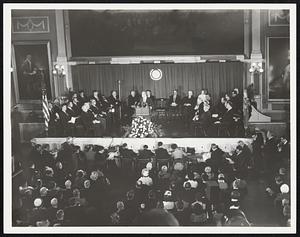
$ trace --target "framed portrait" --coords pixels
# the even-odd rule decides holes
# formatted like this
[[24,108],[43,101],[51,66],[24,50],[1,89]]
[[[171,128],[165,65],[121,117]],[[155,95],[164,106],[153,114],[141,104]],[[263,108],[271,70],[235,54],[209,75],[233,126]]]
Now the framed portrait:
[[14,42],[12,46],[13,85],[15,86],[16,102],[19,103],[37,103],[41,100],[42,94],[42,89],[46,89],[47,93],[47,98],[51,99],[53,95],[53,81],[51,78],[51,59],[50,42],[39,42],[31,41],[29,42]]
[[267,89],[268,87],[268,99],[271,101],[286,101],[290,100],[290,48],[289,37],[267,37],[267,56],[266,54],[267,61],[267,65],[266,76],[268,84]]
[[269,26],[289,26],[290,14],[289,10],[285,10],[273,9],[275,10],[270,10],[268,11],[269,21]]

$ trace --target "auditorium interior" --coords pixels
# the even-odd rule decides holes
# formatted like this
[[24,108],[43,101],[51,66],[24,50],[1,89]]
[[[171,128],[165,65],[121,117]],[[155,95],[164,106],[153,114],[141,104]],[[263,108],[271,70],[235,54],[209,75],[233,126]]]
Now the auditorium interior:
[[175,10],[51,9],[20,9],[11,11],[11,96],[10,100],[12,177],[12,227],[59,226],[218,226],[291,227],[290,102],[290,11],[278,9],[210,10]]

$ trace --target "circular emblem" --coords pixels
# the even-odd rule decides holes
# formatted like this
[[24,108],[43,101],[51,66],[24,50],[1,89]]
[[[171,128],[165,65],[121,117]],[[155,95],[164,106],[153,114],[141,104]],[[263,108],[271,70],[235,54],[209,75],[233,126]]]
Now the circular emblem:
[[150,72],[150,76],[152,80],[160,80],[162,77],[162,71],[163,70],[159,69],[155,68],[157,69],[152,69]]

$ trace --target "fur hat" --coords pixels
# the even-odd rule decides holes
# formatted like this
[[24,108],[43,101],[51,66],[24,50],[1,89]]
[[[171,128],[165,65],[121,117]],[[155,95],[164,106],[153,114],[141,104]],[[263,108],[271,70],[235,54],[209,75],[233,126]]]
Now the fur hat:
[[281,194],[282,193],[289,193],[289,186],[286,184],[282,184],[280,187]]
[[36,207],[40,207],[42,204],[42,199],[40,198],[36,198],[34,201],[34,206]]

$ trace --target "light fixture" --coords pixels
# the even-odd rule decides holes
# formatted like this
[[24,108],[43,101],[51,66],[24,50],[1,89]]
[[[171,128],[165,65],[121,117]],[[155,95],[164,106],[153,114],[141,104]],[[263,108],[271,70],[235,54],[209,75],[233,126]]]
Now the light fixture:
[[53,74],[60,76],[63,75],[66,75],[64,68],[64,66],[62,65],[56,64],[54,65]]
[[251,66],[249,70],[250,73],[263,73],[264,71],[262,67],[262,62],[254,62],[250,64],[252,65]]

